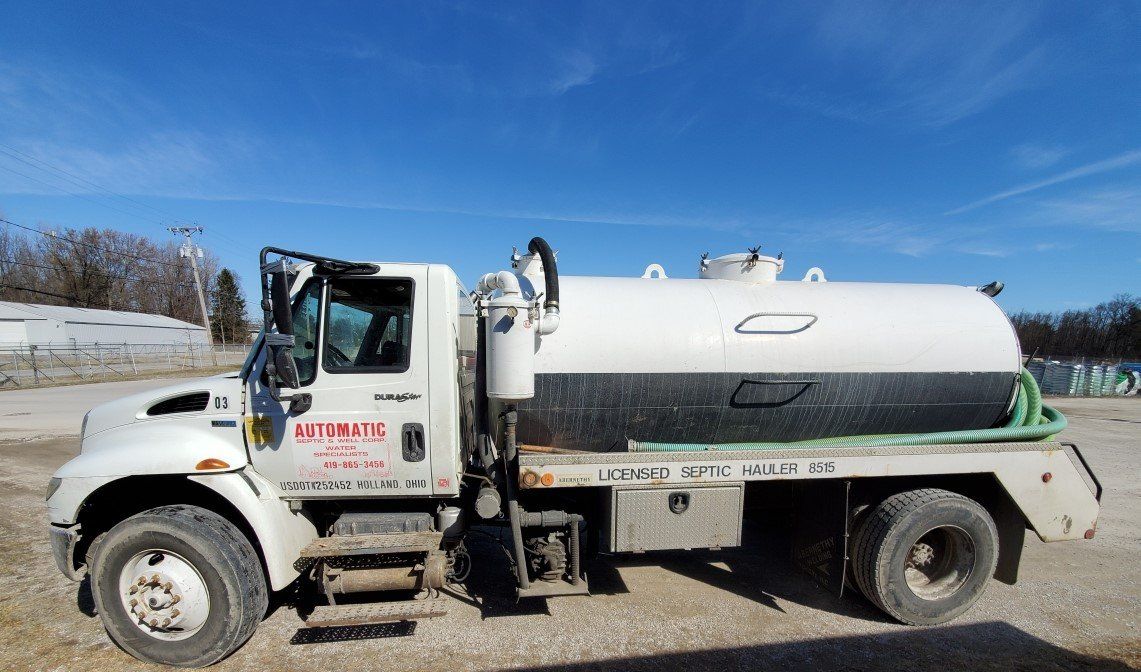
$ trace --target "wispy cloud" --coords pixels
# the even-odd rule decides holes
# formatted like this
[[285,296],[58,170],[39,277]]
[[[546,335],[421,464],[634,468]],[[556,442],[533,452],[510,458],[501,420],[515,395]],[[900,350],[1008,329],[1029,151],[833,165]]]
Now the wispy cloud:
[[960,214],[970,211],[1004,200],[1066,182],[1131,166],[1141,163],[1141,149],[1136,149],[1113,157],[1079,167],[1062,173],[1046,179],[1017,186],[1012,188],[948,211],[942,214],[950,216]]
[[845,215],[805,221],[781,228],[791,239],[817,243],[839,243],[877,249],[917,258],[925,257],[938,252],[951,252],[990,257],[1007,257],[1013,250],[996,242],[986,227],[946,227],[917,219],[913,220],[871,213]]
[[561,95],[574,88],[591,84],[599,68],[590,53],[575,49],[564,54],[559,59],[558,69],[548,83],[547,91],[554,95]]
[[1049,146],[1027,143],[1011,148],[1010,155],[1013,162],[1017,167],[1028,170],[1038,170],[1047,168],[1056,164],[1070,153],[1069,149],[1059,146]]
[[1052,60],[1049,47],[1039,39],[1026,39],[1037,17],[1023,7],[982,8],[960,4],[869,6],[836,3],[819,11],[813,10],[808,34],[812,47],[801,59],[822,61],[815,70],[821,74],[808,81],[798,80],[793,84],[768,81],[764,93],[774,100],[828,117],[861,122],[904,121],[921,126],[942,127],[981,112],[1011,94],[1038,85]]
[[1141,184],[1108,186],[1058,198],[1041,200],[1035,204],[1034,220],[1041,224],[1056,226],[1078,226],[1115,231],[1141,233]]

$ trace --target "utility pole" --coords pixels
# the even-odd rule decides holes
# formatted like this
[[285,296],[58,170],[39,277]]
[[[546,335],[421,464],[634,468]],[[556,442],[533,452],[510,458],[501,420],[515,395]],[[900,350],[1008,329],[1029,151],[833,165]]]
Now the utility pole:
[[191,236],[195,233],[201,234],[204,228],[200,226],[193,227],[168,227],[169,231],[176,235],[181,235],[185,237],[185,243],[179,248],[180,256],[189,258],[197,291],[202,316],[206,330],[207,343],[213,345],[212,330],[209,315],[199,271],[197,260],[202,257],[202,250],[192,242]]

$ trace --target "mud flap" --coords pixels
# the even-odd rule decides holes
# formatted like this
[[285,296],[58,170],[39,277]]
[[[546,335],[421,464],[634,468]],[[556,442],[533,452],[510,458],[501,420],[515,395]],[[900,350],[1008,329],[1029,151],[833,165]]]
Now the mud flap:
[[797,515],[792,547],[792,560],[794,564],[831,592],[842,596],[845,588],[850,529],[849,500],[851,489],[851,481],[820,481],[807,488],[797,488],[794,497]]
[[999,542],[998,559],[994,575],[995,580],[1012,585],[1016,584],[1027,524],[1022,514],[1008,496],[1004,494],[996,498],[989,508],[998,532]]

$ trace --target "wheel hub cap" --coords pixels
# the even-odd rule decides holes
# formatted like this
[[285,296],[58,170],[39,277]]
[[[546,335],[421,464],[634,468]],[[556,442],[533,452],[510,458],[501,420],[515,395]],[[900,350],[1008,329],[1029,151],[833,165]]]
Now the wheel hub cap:
[[120,591],[123,603],[132,620],[142,631],[155,638],[169,640],[185,639],[199,630],[205,623],[209,614],[209,594],[205,583],[197,569],[182,557],[167,551],[151,550],[137,554],[124,565],[120,577]]
[[973,540],[963,529],[953,526],[942,526],[928,531],[913,544],[907,556],[904,571],[907,586],[917,597],[927,600],[939,600],[947,598],[963,587],[973,572],[975,563],[975,552]]

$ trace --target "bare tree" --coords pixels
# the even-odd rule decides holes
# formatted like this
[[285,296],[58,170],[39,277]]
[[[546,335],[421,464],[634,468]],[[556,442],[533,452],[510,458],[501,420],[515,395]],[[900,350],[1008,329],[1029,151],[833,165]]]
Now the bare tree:
[[[193,323],[202,323],[188,264],[178,256],[178,243],[169,240],[157,242],[147,237],[108,229],[62,229],[36,234],[17,235],[9,226],[0,230],[0,300],[5,300],[162,314]],[[210,294],[218,264],[213,254],[207,251],[200,264],[203,268],[204,291]]]
[[1027,353],[1036,351],[1043,356],[1086,357],[1102,359],[1141,359],[1141,300],[1128,294],[1118,294],[1112,299],[1085,310],[1068,310],[1060,313],[1030,312],[1022,311],[1010,317],[1018,332],[1023,351]]

